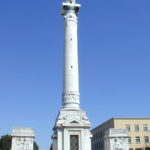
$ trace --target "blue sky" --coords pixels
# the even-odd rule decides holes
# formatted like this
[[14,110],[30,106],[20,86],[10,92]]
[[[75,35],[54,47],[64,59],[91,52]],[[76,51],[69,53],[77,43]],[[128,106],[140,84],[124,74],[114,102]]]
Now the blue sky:
[[[82,6],[79,16],[79,33],[78,31],[79,47],[80,88],[81,100],[81,108],[86,111],[89,118],[92,124],[92,128],[107,120],[112,117],[150,117],[150,26],[150,0],[89,0],[78,1]],[[42,0],[0,0],[0,91],[0,135],[11,133],[13,127],[33,127],[36,135],[36,140],[41,150],[48,150],[50,146],[51,142],[52,129],[54,125],[56,117],[61,106],[62,81],[63,33],[63,19],[60,15],[61,5],[62,1]]]

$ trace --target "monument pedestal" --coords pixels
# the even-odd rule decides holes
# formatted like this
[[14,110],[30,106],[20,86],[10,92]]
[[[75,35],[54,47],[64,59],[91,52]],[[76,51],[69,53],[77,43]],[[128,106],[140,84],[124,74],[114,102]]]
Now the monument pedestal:
[[20,128],[13,128],[12,135],[11,133],[12,139],[12,143],[11,150],[33,150],[33,146],[34,140],[33,142],[34,136],[35,138],[34,132],[32,128],[22,128],[18,127]]
[[58,115],[54,129],[54,133],[52,137],[53,139],[53,150],[91,150],[91,133],[89,130],[89,129],[91,125],[87,117],[85,112],[81,110],[74,110],[62,109],[61,111],[60,109],[59,115]]
[[129,150],[128,144],[128,140],[129,136],[127,129],[117,129],[111,128],[107,130],[106,129],[105,136],[105,143],[104,141],[105,150]]

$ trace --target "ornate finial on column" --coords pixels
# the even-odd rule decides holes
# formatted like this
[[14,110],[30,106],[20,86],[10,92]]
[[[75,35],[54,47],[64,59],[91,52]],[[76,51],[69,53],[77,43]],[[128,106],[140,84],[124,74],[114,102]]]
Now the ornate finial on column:
[[76,3],[76,0],[66,0],[66,2],[72,3]]

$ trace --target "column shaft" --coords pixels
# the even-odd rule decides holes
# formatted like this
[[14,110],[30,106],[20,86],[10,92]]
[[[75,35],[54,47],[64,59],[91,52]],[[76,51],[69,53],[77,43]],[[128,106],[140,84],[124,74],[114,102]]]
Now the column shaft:
[[73,3],[70,7],[69,5],[66,11],[65,9],[64,18],[64,65],[63,84],[63,107],[65,108],[78,109],[79,107],[79,82],[78,63],[78,49],[77,30],[77,16],[74,5]]

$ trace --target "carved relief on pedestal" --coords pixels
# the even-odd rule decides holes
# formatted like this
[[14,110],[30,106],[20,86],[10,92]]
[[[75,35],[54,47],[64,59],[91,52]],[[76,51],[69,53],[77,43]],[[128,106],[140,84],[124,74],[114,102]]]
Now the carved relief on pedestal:
[[12,143],[11,150],[33,150],[33,139],[35,135],[34,134],[33,128],[25,128],[17,127],[19,128],[15,127],[17,128],[13,128],[12,135],[11,133],[12,139]]
[[29,138],[25,138],[19,137],[21,138],[17,137],[15,141],[16,144],[18,149],[16,150],[31,150],[31,146],[33,143],[33,139]]
[[105,131],[105,141],[104,146],[105,144],[105,149],[116,150],[126,150],[130,149],[128,147],[128,139],[129,135],[127,130],[126,129],[118,128],[120,129],[111,128]]
[[124,139],[118,138],[114,139],[114,141],[113,150],[125,150],[124,147],[123,143],[125,142]]

